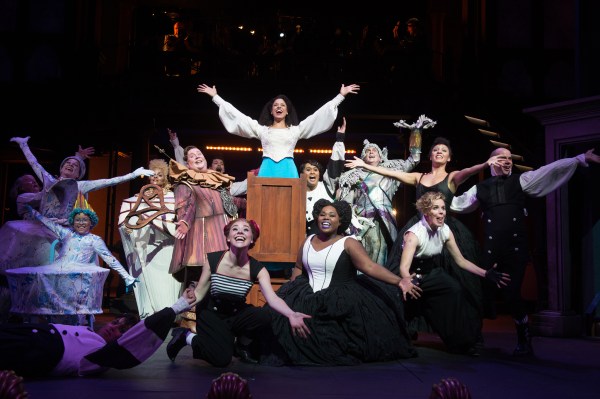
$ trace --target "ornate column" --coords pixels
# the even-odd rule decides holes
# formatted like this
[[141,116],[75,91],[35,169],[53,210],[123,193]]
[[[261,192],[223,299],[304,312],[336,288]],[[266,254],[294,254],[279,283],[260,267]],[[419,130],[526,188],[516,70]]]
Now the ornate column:
[[[593,283],[600,275],[600,270],[594,264],[598,265],[598,260],[594,261],[594,255],[592,250],[599,240],[597,229],[593,229],[594,220],[582,220],[577,224],[585,227],[586,232],[581,242],[569,242],[572,235],[570,228],[569,209],[573,207],[579,207],[584,210],[591,209],[593,201],[597,205],[597,200],[589,191],[580,198],[570,200],[567,185],[547,195],[546,203],[547,229],[546,233],[547,247],[548,299],[548,309],[533,315],[532,326],[534,334],[545,336],[578,336],[583,332],[582,313],[594,294],[600,287]],[[523,112],[536,118],[545,127],[545,159],[547,163],[569,156],[573,156],[595,147],[598,152],[600,149],[600,96],[585,98],[527,109]],[[578,247],[582,248],[578,263],[573,265],[574,253]],[[580,295],[581,303],[574,308],[573,298]],[[581,287],[581,292],[574,291],[574,287]]]

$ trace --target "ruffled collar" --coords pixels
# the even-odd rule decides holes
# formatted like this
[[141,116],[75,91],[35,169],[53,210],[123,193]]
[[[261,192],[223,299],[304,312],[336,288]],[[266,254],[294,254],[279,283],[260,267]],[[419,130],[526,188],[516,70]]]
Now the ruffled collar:
[[170,160],[169,165],[169,176],[173,181],[173,183],[177,183],[185,181],[191,184],[199,185],[203,187],[207,187],[212,189],[229,188],[231,184],[235,179],[235,177],[219,172],[210,169],[205,172],[198,172],[188,168],[181,164],[173,160]]

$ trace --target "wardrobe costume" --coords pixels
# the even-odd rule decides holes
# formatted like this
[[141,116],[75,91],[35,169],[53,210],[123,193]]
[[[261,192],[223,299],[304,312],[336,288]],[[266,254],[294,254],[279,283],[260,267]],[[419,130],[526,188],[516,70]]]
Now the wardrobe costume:
[[311,244],[312,234],[305,242],[302,248],[303,273],[294,280],[286,283],[276,293],[295,311],[312,315],[305,322],[312,332],[307,338],[301,338],[293,335],[289,325],[288,319],[271,310],[273,332],[277,340],[278,349],[274,349],[270,355],[260,361],[266,364],[274,364],[278,361],[285,364],[304,365],[354,365],[366,362],[386,361],[417,356],[416,352],[410,342],[402,315],[394,302],[401,298],[389,295],[389,291],[382,290],[364,275],[359,276],[344,248],[345,241],[356,239],[351,236],[346,236],[320,251],[315,251]]
[[169,267],[172,259],[175,242],[174,234],[175,226],[175,199],[173,191],[163,192],[161,205],[161,197],[158,193],[150,198],[145,197],[143,187],[139,194],[124,200],[121,205],[118,222],[121,239],[129,271],[133,276],[139,279],[139,283],[133,288],[139,315],[143,319],[174,302],[179,296],[182,289],[182,283],[176,280],[169,272]]

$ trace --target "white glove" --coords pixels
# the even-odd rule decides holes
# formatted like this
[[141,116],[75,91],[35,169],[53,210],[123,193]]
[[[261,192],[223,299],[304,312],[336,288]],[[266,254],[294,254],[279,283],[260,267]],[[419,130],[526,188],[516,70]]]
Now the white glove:
[[26,144],[30,138],[30,136],[28,136],[24,138],[18,137],[14,137],[10,139],[11,142],[15,142],[19,144],[19,145]]
[[137,176],[154,176],[155,174],[155,172],[151,170],[141,167],[132,172]]

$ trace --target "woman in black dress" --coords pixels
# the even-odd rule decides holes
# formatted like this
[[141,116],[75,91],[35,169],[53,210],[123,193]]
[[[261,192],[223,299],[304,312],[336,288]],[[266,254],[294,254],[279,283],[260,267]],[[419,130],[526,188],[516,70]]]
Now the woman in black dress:
[[[352,365],[364,362],[386,361],[417,356],[410,342],[401,310],[396,303],[399,299],[399,286],[408,289],[409,279],[404,280],[370,259],[363,246],[352,236],[344,236],[343,232],[348,228],[351,218],[351,208],[347,202],[321,199],[314,205],[313,214],[317,224],[318,234],[310,235],[301,246],[291,280],[280,288],[278,295],[294,310],[313,316],[305,321],[312,333],[304,337],[298,337],[291,331],[285,318],[273,312],[272,327],[281,349],[280,360],[287,364],[306,365]],[[366,276],[388,283],[390,290],[383,289],[369,280]],[[365,274],[358,275],[357,270]]]
[[[393,171],[389,169],[367,165],[360,159],[346,162],[346,166],[351,168],[360,167],[387,176],[395,178],[405,184],[416,186],[416,201],[427,192],[435,191],[444,194],[446,209],[449,210],[455,193],[460,185],[473,175],[492,165],[498,165],[498,156],[492,156],[486,162],[456,171],[447,172],[446,168],[452,157],[452,150],[449,140],[438,136],[434,141],[429,152],[429,158],[431,162],[431,171],[427,173]],[[481,320],[485,314],[482,297],[481,280],[459,267],[445,248],[437,260],[448,273],[457,279],[466,290],[473,309]],[[447,215],[446,222],[453,234],[461,252],[466,259],[476,264],[479,262],[479,251],[478,244],[471,232],[465,225],[453,216]],[[403,238],[406,231],[421,219],[422,215],[418,213],[412,217],[398,233],[398,236],[390,252],[385,266],[394,273],[398,273],[402,251]],[[407,318],[411,324],[410,330],[414,332],[418,330],[432,330],[420,319],[413,320],[411,316],[407,314]]]

